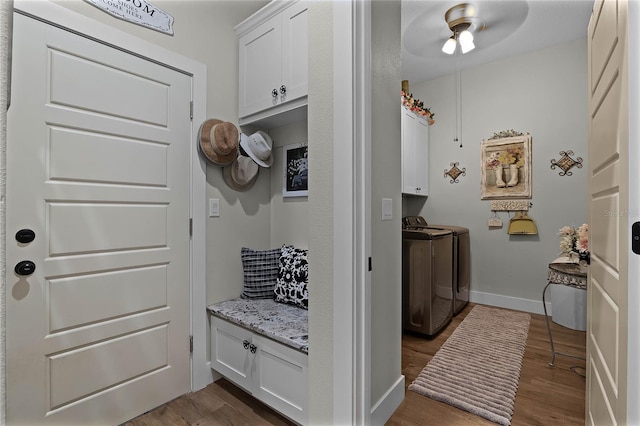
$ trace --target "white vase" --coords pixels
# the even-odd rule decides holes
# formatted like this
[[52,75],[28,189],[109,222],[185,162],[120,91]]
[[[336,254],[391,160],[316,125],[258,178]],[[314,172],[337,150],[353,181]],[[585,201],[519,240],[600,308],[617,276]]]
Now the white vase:
[[509,166],[510,172],[510,179],[508,183],[507,184],[508,187],[512,187],[517,185],[518,183],[518,166],[514,164],[510,164]]
[[495,178],[496,186],[500,188],[502,188],[506,186],[502,176],[503,174],[503,169],[501,165],[500,165],[495,168]]

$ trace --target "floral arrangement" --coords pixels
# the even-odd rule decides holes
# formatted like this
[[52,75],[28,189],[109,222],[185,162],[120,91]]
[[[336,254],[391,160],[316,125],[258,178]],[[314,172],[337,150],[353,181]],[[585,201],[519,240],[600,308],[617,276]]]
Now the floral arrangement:
[[488,168],[496,168],[502,165],[515,165],[519,167],[524,166],[524,157],[523,153],[522,148],[518,146],[514,146],[503,151],[499,151],[493,152],[488,156],[485,163]]
[[515,146],[517,147],[508,148],[507,150],[500,153],[500,163],[508,165],[514,164],[520,167],[524,165],[524,158],[523,153],[521,147]]
[[422,116],[426,117],[429,125],[433,125],[435,122],[434,118],[435,114],[431,112],[429,108],[425,107],[423,102],[418,99],[414,98],[412,94],[408,94],[401,90],[402,104],[413,112]]
[[494,169],[500,166],[501,165],[500,158],[501,154],[498,150],[498,152],[492,152],[487,159],[485,163],[488,168],[494,168]]
[[576,252],[580,255],[586,255],[589,253],[588,248],[588,224],[584,224],[576,228],[568,226],[564,226],[559,230],[560,242],[560,251],[563,253],[567,253]]

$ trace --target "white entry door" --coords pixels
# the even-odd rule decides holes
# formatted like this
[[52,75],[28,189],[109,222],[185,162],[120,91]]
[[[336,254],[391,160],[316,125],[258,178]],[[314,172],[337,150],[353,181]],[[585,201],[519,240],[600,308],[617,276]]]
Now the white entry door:
[[589,210],[591,263],[589,274],[588,300],[586,425],[627,425],[627,406],[638,402],[627,400],[628,343],[627,330],[629,309],[638,309],[628,304],[629,229],[627,225],[629,211],[629,155],[628,118],[627,7],[626,0],[598,0],[595,4],[589,27],[589,88]]
[[8,115],[6,224],[7,236],[7,415],[9,424],[118,424],[190,390],[189,317],[189,210],[191,77],[152,62],[16,13],[14,27],[12,102]]

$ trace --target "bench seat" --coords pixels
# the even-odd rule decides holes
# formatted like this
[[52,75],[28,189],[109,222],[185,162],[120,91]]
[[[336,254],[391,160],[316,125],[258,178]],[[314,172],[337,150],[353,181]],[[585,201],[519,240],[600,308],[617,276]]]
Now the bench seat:
[[304,353],[308,355],[308,310],[296,306],[277,302],[273,299],[251,299],[237,298],[210,305],[207,309],[213,315],[248,329],[256,333],[267,337]]

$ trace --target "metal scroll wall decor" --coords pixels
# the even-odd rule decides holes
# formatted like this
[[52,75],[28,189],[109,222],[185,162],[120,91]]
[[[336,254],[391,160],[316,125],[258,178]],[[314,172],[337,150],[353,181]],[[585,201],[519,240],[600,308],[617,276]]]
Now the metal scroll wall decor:
[[584,166],[582,164],[583,160],[581,157],[577,157],[574,161],[571,157],[575,154],[570,150],[566,151],[560,151],[559,153],[562,157],[557,161],[554,159],[551,160],[551,164],[550,168],[554,171],[556,166],[562,170],[559,173],[560,176],[572,176],[573,172],[569,171],[574,167],[581,168]]
[[451,162],[450,164],[451,168],[448,170],[444,169],[444,177],[447,178],[447,176],[451,178],[450,182],[451,184],[455,183],[459,183],[458,177],[462,175],[462,176],[466,176],[466,168],[461,168],[463,169],[458,168],[459,162]]

